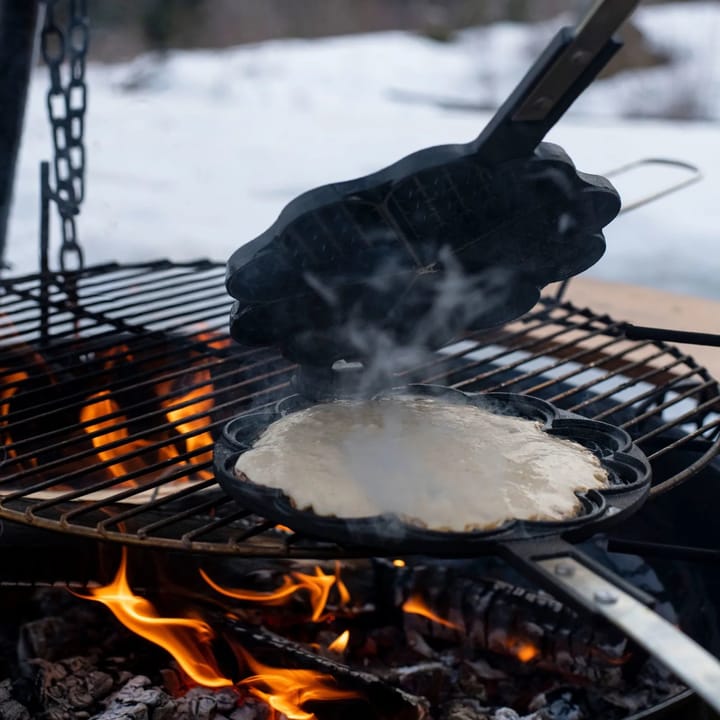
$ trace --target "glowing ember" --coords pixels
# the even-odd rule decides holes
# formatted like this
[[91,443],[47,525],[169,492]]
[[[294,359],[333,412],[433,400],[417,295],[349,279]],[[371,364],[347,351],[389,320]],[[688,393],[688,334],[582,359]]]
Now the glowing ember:
[[[256,674],[243,680],[238,685],[247,687],[252,694],[268,703],[270,707],[290,720],[314,720],[317,716],[302,709],[303,704],[313,701],[326,701],[350,699],[360,697],[358,692],[336,688],[336,680],[330,675],[307,670],[271,668],[262,664],[250,656],[244,651],[240,651],[249,669]],[[266,688],[262,691],[258,686]]]
[[200,685],[217,688],[231,686],[233,682],[220,674],[210,644],[214,634],[209,625],[201,620],[182,618],[164,618],[159,616],[154,606],[147,600],[134,594],[128,584],[126,575],[127,561],[126,552],[124,548],[121,563],[113,582],[106,586],[89,590],[90,596],[79,596],[105,604],[121,623],[137,634],[167,650],[175,659],[187,675]]
[[282,585],[276,589],[268,592],[248,590],[239,588],[225,588],[217,584],[201,569],[200,573],[204,580],[215,590],[219,593],[235,599],[255,602],[259,604],[274,606],[286,604],[297,591],[305,590],[309,593],[312,610],[311,620],[316,623],[323,619],[331,588],[335,585],[339,596],[341,606],[346,605],[350,600],[350,595],[345,585],[340,578],[340,567],[337,563],[335,575],[326,575],[319,566],[315,566],[315,575],[296,572],[284,575]]
[[394,559],[392,562],[393,566],[400,568],[405,567],[406,564],[404,560],[400,559]]
[[440,617],[427,607],[427,606],[419,595],[413,595],[402,605],[402,610],[407,613],[420,615],[429,619],[433,622],[452,629],[459,630],[463,630],[460,626]]
[[514,648],[514,653],[518,659],[525,663],[529,662],[539,655],[539,649],[530,643],[522,643]]
[[350,634],[349,630],[345,630],[332,642],[328,645],[328,649],[334,652],[338,653],[342,653],[346,649],[349,640]]

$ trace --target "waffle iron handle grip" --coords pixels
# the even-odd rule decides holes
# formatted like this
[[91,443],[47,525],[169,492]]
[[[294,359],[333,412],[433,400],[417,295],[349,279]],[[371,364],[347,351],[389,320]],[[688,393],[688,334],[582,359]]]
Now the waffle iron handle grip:
[[475,151],[483,163],[494,164],[530,155],[548,132],[611,59],[623,44],[612,35],[638,4],[639,0],[598,0],[575,28],[568,27],[561,29],[475,141]]
[[680,678],[715,710],[720,712],[720,660],[704,649],[675,626],[649,608],[654,599],[629,585],[602,566],[598,565],[571,545],[555,538],[546,543],[529,539],[503,546],[505,558],[530,572],[550,591],[584,610],[601,616],[632,639],[658,661]]

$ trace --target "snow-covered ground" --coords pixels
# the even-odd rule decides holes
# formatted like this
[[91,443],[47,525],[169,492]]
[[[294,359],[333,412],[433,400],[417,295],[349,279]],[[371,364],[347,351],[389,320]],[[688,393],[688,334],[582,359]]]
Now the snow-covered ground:
[[[264,230],[293,196],[320,184],[366,174],[424,146],[472,140],[491,115],[470,107],[493,107],[509,92],[563,20],[532,27],[504,24],[464,32],[455,43],[442,44],[401,32],[308,41],[286,40],[211,52],[178,52],[163,60],[147,56],[125,65],[89,67],[88,193],[78,225],[88,261],[210,258],[223,260],[238,246]],[[581,170],[600,173],[639,158],[670,157],[699,165],[704,174],[703,182],[618,218],[607,228],[608,252],[588,274],[720,299],[720,2],[647,7],[637,12],[637,22],[653,41],[676,58],[671,67],[626,73],[594,84],[547,138],[564,146]],[[33,78],[6,256],[18,273],[37,269],[38,161],[50,157],[50,136],[45,110],[46,73],[41,68]],[[631,120],[640,109],[656,115],[691,99],[708,120],[700,123]],[[629,202],[671,179],[649,171],[620,178],[616,184]],[[466,109],[442,109],[447,103]]]

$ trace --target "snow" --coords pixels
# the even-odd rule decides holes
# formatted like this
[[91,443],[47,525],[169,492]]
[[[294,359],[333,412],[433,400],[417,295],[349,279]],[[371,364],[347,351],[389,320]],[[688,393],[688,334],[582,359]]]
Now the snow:
[[[509,92],[562,21],[533,26],[503,24],[466,31],[454,42],[445,44],[398,32],[309,41],[283,40],[219,51],[176,52],[165,58],[145,56],[126,64],[89,66],[88,162],[87,195],[79,222],[79,234],[88,262],[210,258],[224,261],[236,247],[263,231],[292,197],[319,184],[362,176],[426,146],[472,140],[491,116],[489,112]],[[720,213],[720,3],[642,7],[636,20],[652,41],[673,55],[672,67],[630,72],[595,83],[547,138],[564,146],[581,170],[600,174],[638,158],[670,157],[698,165],[705,175],[702,182],[618,218],[607,228],[608,252],[587,274],[720,299],[720,254],[716,249]],[[46,73],[40,68],[33,77],[6,255],[16,273],[37,269],[38,204],[38,162],[51,157],[50,135],[45,112]],[[651,182],[661,186],[668,180],[655,169],[618,178],[617,186],[629,200],[645,195]],[[701,122],[628,119],[640,109],[656,115],[690,100],[708,120]]]

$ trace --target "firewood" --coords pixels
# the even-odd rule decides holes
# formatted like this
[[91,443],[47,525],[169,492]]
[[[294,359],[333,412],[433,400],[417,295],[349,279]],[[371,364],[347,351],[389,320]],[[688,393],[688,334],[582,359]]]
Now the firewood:
[[252,653],[266,652],[271,649],[283,659],[285,664],[290,663],[295,667],[315,670],[329,674],[348,687],[359,690],[377,710],[380,717],[395,720],[428,720],[429,714],[427,701],[390,685],[376,675],[354,669],[335,660],[315,654],[293,642],[262,628],[250,627],[231,619],[226,618],[224,622],[229,637],[238,642]]

